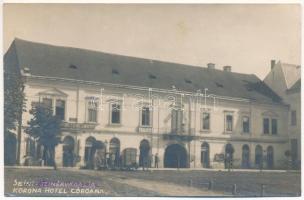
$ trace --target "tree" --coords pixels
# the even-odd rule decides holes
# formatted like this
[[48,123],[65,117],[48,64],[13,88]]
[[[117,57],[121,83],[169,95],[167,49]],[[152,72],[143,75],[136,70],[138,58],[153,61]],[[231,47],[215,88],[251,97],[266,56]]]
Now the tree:
[[55,170],[57,169],[55,159],[55,148],[60,141],[61,125],[61,121],[58,117],[54,116],[51,108],[41,103],[34,103],[30,112],[34,117],[28,122],[29,127],[24,131],[28,134],[35,139],[43,146],[43,158],[45,165],[53,166]]
[[[20,72],[19,68],[12,66],[5,61],[4,68],[4,111],[5,115],[4,116],[4,139],[11,138],[17,130],[17,159],[16,157],[17,164],[19,164],[20,158],[20,150],[21,132],[22,118],[22,114],[25,110],[25,105],[24,84],[24,80]],[[7,152],[5,152],[4,156],[8,156]]]

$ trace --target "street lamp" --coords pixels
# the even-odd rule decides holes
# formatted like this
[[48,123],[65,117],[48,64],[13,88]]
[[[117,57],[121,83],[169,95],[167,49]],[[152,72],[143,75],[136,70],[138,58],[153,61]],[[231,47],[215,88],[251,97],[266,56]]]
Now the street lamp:
[[104,167],[108,168],[108,164],[107,159],[108,161],[107,157],[108,151],[107,153],[108,142],[109,141],[105,140],[105,164],[106,166]]

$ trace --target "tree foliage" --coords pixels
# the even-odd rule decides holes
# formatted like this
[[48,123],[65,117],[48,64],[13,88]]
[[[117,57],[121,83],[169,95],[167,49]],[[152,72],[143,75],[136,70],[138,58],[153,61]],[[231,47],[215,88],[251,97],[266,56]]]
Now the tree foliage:
[[5,115],[4,120],[4,132],[7,134],[14,132],[17,128],[21,120],[22,112],[25,111],[25,104],[24,85],[24,81],[19,71],[15,69],[11,68],[9,69],[5,69],[4,72],[4,111]]
[[28,123],[28,128],[24,131],[28,134],[44,147],[43,158],[44,162],[48,165],[53,165],[56,170],[56,165],[54,157],[54,151],[55,147],[60,141],[61,125],[61,121],[58,117],[54,116],[51,108],[44,105],[40,103],[35,103],[30,111],[33,117]]

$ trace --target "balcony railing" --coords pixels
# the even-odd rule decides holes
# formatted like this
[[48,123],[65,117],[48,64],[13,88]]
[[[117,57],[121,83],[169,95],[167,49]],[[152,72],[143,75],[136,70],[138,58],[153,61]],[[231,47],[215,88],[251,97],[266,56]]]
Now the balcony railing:
[[194,129],[190,128],[192,129],[173,130],[172,129],[170,133],[167,133],[163,134],[163,139],[166,140],[172,140],[189,141],[194,140],[196,138],[195,134]]
[[138,132],[143,133],[152,133],[152,127],[148,126],[139,126],[138,128]]
[[91,130],[96,129],[94,128],[98,125],[95,123],[75,123],[63,122],[61,125],[62,129],[71,130],[71,129],[74,130]]

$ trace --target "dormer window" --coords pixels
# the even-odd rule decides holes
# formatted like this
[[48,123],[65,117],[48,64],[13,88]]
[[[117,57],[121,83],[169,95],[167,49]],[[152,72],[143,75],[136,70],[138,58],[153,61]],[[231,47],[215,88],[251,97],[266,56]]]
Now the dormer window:
[[119,75],[119,71],[115,69],[112,69],[112,74],[115,75]]
[[149,78],[152,79],[156,79],[156,76],[152,74],[149,74]]
[[77,66],[72,64],[68,67],[72,69],[77,69]]
[[185,79],[185,82],[189,84],[192,84],[192,81],[188,79]]
[[221,83],[215,82],[216,86],[222,88],[223,88],[223,85]]

